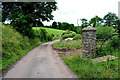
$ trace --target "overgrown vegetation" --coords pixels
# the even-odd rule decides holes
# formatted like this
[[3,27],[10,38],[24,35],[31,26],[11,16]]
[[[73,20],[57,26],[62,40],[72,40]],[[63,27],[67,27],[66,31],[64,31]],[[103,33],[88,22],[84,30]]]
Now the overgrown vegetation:
[[[2,65],[1,63],[2,67],[1,66],[0,70],[3,69],[7,68],[10,64],[14,62],[24,55],[33,48],[37,46],[38,45],[42,44],[43,42],[43,41],[41,42],[39,37],[37,37],[33,39],[29,39],[28,37],[24,36],[23,36],[10,26],[1,25],[0,27],[2,30],[2,56],[1,54],[2,58]],[[38,32],[37,34],[39,34]]]
[[120,50],[119,52],[120,48],[119,44],[120,46],[120,41],[118,37],[119,36],[114,36],[113,35],[112,40],[106,41],[97,41],[96,53],[96,57],[104,56],[109,55],[111,55],[118,56],[120,52]]
[[[109,58],[107,61],[98,63],[94,62],[90,59],[84,58],[80,58],[80,53],[79,55],[65,56],[61,56],[65,63],[77,74],[79,78],[84,78],[88,79],[89,78],[96,79],[101,78],[99,79],[106,78],[116,78],[120,77],[118,75],[118,58],[113,60],[109,60]],[[114,56],[119,57],[120,49],[120,41],[118,37],[119,36],[103,35],[98,35],[97,38],[102,39],[106,39],[106,41],[97,41],[97,45],[95,58],[104,56],[109,55],[110,55]],[[80,34],[78,34],[72,39],[74,39],[76,40],[61,41],[54,44],[53,43],[53,48],[62,49],[68,49],[79,48],[77,47],[83,44],[80,44],[81,40],[80,40],[75,43],[73,43],[77,40],[82,38]],[[115,34],[116,32],[116,30],[112,27],[105,26],[99,25],[97,28],[97,34]],[[108,40],[111,39],[113,40]]]
[[90,60],[91,59],[79,58],[81,57],[77,55],[77,56],[70,57],[62,56],[62,58],[67,65],[77,74],[79,78],[83,78],[86,79],[90,78],[94,79],[98,79],[101,78],[99,79],[106,78],[118,78],[118,59],[105,62],[99,63],[95,63]]
[[[108,27],[110,26],[97,25],[96,30],[97,30],[96,33],[97,34],[96,37],[98,39],[103,39],[108,40],[106,39],[111,39],[112,35],[109,34],[116,34],[118,33],[114,31],[116,31],[112,26]],[[98,35],[99,34],[101,35]],[[107,34],[109,35],[106,35]]]
[[35,38],[39,38],[40,41],[51,41],[53,39],[54,35],[50,34],[44,29],[40,29],[38,30],[34,30],[34,32]]
[[109,35],[112,34],[116,34],[116,30],[112,27],[105,26],[99,25],[97,28],[97,34],[103,34],[101,35],[97,35],[97,39],[106,39],[103,41],[97,41],[96,54],[97,54],[96,57],[98,57],[108,55],[113,55],[117,56],[119,52],[120,46],[119,47],[120,43],[120,40],[118,36]]

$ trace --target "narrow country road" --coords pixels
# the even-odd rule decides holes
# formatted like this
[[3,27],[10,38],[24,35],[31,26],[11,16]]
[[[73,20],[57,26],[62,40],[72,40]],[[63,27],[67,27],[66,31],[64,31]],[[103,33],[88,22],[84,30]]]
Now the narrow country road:
[[17,63],[12,69],[8,71],[6,75],[5,74],[4,78],[77,78],[77,77],[63,62],[56,52],[52,49],[51,44],[57,41],[60,41],[58,40],[50,42],[49,42],[41,45],[37,47],[32,50],[25,56],[19,61]]

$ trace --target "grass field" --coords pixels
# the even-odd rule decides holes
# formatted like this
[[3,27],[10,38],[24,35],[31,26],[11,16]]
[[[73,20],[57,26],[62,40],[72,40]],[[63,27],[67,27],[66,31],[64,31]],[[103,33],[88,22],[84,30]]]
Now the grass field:
[[45,29],[49,34],[60,35],[65,31],[63,30],[55,29],[51,28],[41,27],[33,27],[34,30]]

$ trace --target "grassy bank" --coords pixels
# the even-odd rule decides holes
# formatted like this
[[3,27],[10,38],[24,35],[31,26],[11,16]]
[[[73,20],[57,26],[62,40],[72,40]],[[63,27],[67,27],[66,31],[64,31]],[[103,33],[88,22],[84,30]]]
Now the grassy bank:
[[0,70],[6,69],[9,65],[15,62],[21,57],[23,56],[33,48],[43,43],[44,42],[42,42],[37,38],[33,39],[29,39],[28,37],[23,36],[10,26],[1,25],[0,27],[2,30],[2,54],[0,53],[2,57],[2,64],[0,64],[1,65],[3,66],[1,68],[0,66]]

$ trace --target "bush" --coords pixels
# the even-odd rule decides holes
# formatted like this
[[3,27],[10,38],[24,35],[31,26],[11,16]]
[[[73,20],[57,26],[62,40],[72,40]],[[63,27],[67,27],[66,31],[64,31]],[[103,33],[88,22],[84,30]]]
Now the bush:
[[76,34],[75,32],[71,32],[71,33],[74,37]]
[[[112,40],[104,41],[100,42],[102,43],[102,46],[97,46],[96,48],[96,52],[97,56],[96,54],[97,57],[102,56],[111,55],[115,55],[116,56],[115,52],[116,53],[120,53],[118,52],[120,49],[120,41],[118,37],[119,36],[114,36],[113,35]],[[99,45],[100,45],[100,44],[99,43]]]
[[70,34],[70,30],[66,30],[66,31],[62,33],[62,35],[69,34]]
[[104,34],[102,35],[96,35],[97,39],[108,39],[112,37],[111,35],[103,35],[106,34],[115,34],[116,33],[114,28],[112,27],[99,25],[95,28],[97,28],[97,32],[95,33],[100,34]]
[[73,40],[77,40],[82,39],[82,36],[79,34],[77,34],[73,39]]
[[71,38],[73,38],[76,34],[76,33],[72,31],[66,30],[62,35],[62,39]]
[[115,50],[116,48],[120,49],[120,38],[119,40],[118,36],[113,36],[111,41],[110,42],[111,48],[112,46]]
[[54,36],[53,34],[48,34],[48,32],[44,29],[38,29],[40,30],[36,30],[34,31],[35,37],[39,38],[41,41],[51,41]]
[[66,34],[62,36],[62,39],[71,38],[74,36],[71,34]]

